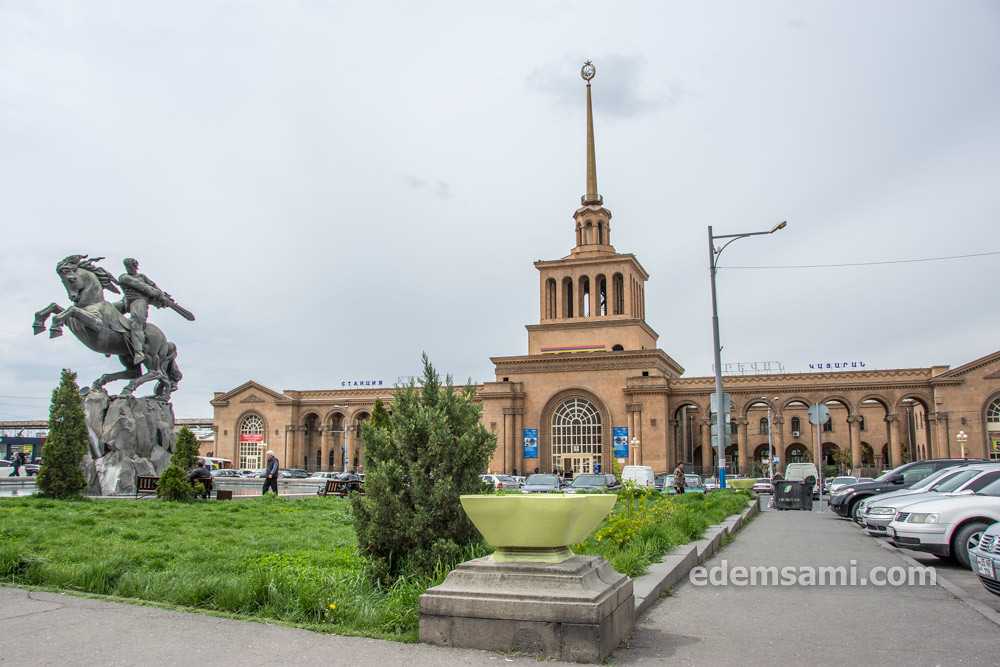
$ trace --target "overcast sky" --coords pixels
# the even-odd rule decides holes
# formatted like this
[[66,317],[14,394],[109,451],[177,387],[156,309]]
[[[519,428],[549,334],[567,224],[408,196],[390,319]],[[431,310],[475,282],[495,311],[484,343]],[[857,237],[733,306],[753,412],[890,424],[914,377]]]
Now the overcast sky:
[[[612,241],[619,252],[634,252],[649,272],[646,314],[664,349],[694,376],[712,372],[706,225],[721,233],[759,230],[787,218],[790,227],[771,237],[742,240],[725,251],[724,265],[816,264],[941,256],[1000,250],[1000,5],[996,2],[502,2],[16,2],[0,0],[0,207],[4,264],[0,277],[0,419],[43,417],[61,366],[74,367],[84,383],[119,367],[67,335],[55,340],[30,334],[33,313],[50,302],[68,302],[53,266],[69,253],[101,256],[116,275],[125,256],[138,256],[142,270],[198,316],[193,324],[164,309],[151,316],[178,345],[184,380],[175,398],[177,416],[209,416],[211,394],[253,378],[276,389],[332,388],[349,378],[395,378],[417,372],[421,350],[458,379],[493,380],[489,356],[527,353],[525,325],[539,319],[535,260],[563,257],[574,242],[572,215],[584,190],[584,91],[578,67],[592,58],[599,188],[613,214]],[[795,372],[815,361],[864,360],[873,368],[959,364],[1000,349],[999,255],[959,261],[852,268],[721,272],[719,282],[724,361],[778,360]]]

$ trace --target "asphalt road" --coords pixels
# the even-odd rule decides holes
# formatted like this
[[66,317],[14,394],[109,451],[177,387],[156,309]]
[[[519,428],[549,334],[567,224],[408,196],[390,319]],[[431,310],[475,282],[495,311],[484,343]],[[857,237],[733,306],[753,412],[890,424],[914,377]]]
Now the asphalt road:
[[[875,665],[972,665],[997,664],[1000,647],[1000,628],[938,586],[921,585],[887,586],[695,586],[686,581],[642,618],[627,647],[614,654],[615,664],[727,665],[844,664]],[[726,560],[729,566],[843,566],[848,569],[854,559],[859,581],[870,576],[874,567],[906,567],[906,561],[831,512],[763,512],[738,535],[735,541],[705,565],[710,567]]]
[[[696,586],[686,582],[658,602],[640,622],[629,642],[608,660],[615,665],[817,665],[839,663],[858,665],[997,665],[1000,628],[938,586],[875,587],[871,585],[839,587]],[[319,634],[290,628],[42,592],[0,587],[0,665],[171,665],[195,662],[220,666],[256,664],[422,666],[465,665],[538,665],[535,658]],[[906,561],[830,512],[763,512],[707,565],[822,566],[848,566],[853,558],[859,576],[867,576],[873,566],[906,566]]]

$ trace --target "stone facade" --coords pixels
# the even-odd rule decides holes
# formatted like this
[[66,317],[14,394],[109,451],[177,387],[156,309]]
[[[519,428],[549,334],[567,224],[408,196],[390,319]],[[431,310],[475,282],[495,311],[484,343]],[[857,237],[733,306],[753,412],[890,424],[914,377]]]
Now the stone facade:
[[[612,243],[612,214],[598,194],[592,125],[588,94],[587,192],[572,217],[573,248],[561,259],[534,262],[539,275],[539,321],[528,325],[528,350],[525,356],[492,357],[497,378],[476,387],[484,425],[497,436],[497,446],[488,471],[526,474],[537,470],[610,471],[615,434],[629,445],[619,458],[624,462],[649,465],[659,472],[670,471],[680,460],[703,472],[717,465],[710,443],[709,402],[714,386],[712,377],[683,377],[684,369],[657,345],[658,335],[645,318],[645,288],[649,275],[633,254],[617,252]],[[813,460],[870,473],[916,459],[951,456],[1000,458],[1000,351],[952,369],[945,366],[884,370],[854,369],[830,372],[725,377],[725,390],[732,395],[731,445],[726,452],[730,471],[758,475],[767,459],[768,433],[780,467],[790,460]],[[252,381],[212,399],[216,429],[215,456],[230,458],[240,467],[257,467],[262,450],[273,449],[285,466],[327,470],[363,468],[364,449],[358,426],[368,417],[376,399],[391,399],[392,388],[275,391]],[[806,415],[806,407],[819,401],[828,405],[832,417],[826,426],[812,427]],[[957,438],[961,431],[968,437],[964,448]]]

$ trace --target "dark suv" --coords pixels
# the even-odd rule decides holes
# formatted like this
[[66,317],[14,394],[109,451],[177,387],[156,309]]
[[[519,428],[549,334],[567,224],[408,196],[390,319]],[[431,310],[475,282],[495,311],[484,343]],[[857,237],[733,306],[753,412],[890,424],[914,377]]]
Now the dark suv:
[[830,508],[842,517],[856,519],[855,512],[859,509],[860,501],[879,494],[908,488],[928,476],[944,468],[983,462],[985,459],[930,459],[911,462],[900,466],[884,474],[870,482],[848,485],[838,489],[830,498]]

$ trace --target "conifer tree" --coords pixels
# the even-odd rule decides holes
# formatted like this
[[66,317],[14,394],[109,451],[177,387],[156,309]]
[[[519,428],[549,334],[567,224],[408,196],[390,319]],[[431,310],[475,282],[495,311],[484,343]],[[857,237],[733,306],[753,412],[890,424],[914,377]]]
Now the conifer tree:
[[81,464],[87,449],[88,437],[83,406],[75,373],[68,369],[62,369],[59,387],[53,391],[49,417],[49,434],[42,451],[42,462],[37,481],[38,487],[42,495],[57,498],[66,498],[78,496],[85,490],[86,484]]
[[196,489],[189,481],[187,475],[188,471],[196,465],[198,453],[198,443],[194,434],[188,427],[183,427],[179,432],[170,464],[160,477],[157,489],[158,497],[168,500],[186,501],[194,498]]
[[481,407],[474,402],[474,388],[469,384],[463,389],[453,389],[449,376],[444,387],[435,369],[424,354],[422,384],[418,386],[414,383],[396,393],[389,411],[377,402],[371,418],[362,427],[366,455],[365,495],[353,496],[354,521],[359,546],[368,559],[371,574],[386,583],[404,573],[431,575],[439,565],[450,566],[460,559],[466,547],[482,540],[461,507],[459,495],[482,492],[480,474],[485,470],[496,444],[495,436],[487,431],[480,422]]

